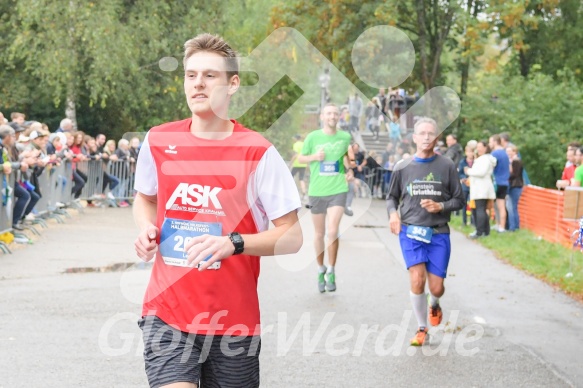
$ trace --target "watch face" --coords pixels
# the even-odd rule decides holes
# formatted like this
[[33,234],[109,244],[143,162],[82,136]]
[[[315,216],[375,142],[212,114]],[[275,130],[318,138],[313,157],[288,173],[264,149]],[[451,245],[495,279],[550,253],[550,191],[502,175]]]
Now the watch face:
[[243,239],[240,234],[235,232],[236,233],[231,233],[229,236],[235,248],[235,250],[234,254],[239,254],[243,252],[244,250],[244,243]]

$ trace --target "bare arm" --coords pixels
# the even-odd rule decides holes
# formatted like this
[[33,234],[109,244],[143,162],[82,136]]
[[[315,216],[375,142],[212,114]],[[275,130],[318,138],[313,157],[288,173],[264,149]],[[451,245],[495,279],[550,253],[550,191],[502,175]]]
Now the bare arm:
[[290,169],[293,168],[293,165],[296,160],[297,159],[298,159],[299,154],[297,153],[295,153],[291,159],[289,163]]
[[[295,253],[300,249],[303,243],[303,237],[300,225],[298,221],[297,212],[294,210],[279,218],[272,220],[275,227],[257,234],[248,234],[242,235],[244,242],[244,254],[254,256],[269,256]],[[206,257],[212,254],[212,257],[201,265],[199,269],[204,270],[216,261],[224,259],[232,255],[234,251],[234,247],[228,236],[216,236],[204,235],[192,239],[190,243],[185,246],[185,251],[188,252],[188,261],[190,265],[195,266],[199,263]]]
[[387,197],[387,211],[389,215],[389,223],[392,234],[399,234],[401,227],[400,216],[398,210],[401,196],[399,183],[400,181],[400,174],[399,170],[395,170],[392,175],[389,190]]
[[309,163],[315,161],[320,161],[324,160],[325,155],[323,151],[320,151],[316,153],[311,155],[301,155],[303,154],[298,155],[298,159],[297,157],[299,163]]
[[133,214],[135,222],[139,229],[139,233],[137,238],[135,241],[135,247],[137,255],[144,261],[148,261],[153,258],[157,250],[156,240],[159,234],[159,230],[156,226],[157,195],[149,196],[138,192],[133,205]]
[[354,152],[352,147],[350,146],[349,145],[347,152],[348,156],[349,166],[351,168],[356,168],[356,165]]
[[297,215],[295,210],[272,221],[275,227],[266,231],[257,234],[243,235],[245,242],[245,254],[256,256],[270,256],[296,253],[301,247],[303,243],[303,236]]

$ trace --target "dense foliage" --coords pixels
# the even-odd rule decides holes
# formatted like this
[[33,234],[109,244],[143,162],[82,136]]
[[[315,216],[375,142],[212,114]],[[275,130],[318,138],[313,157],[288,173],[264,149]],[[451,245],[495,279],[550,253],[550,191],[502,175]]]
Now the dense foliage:
[[[534,184],[552,187],[563,166],[565,143],[582,139],[580,108],[583,102],[581,90],[583,47],[579,43],[583,29],[583,6],[579,0],[534,0],[527,2],[509,2],[501,0],[390,0],[374,2],[325,0],[319,2],[259,0],[208,2],[201,1],[106,0],[94,1],[4,0],[0,5],[0,109],[7,117],[13,111],[23,111],[27,117],[46,122],[53,131],[65,114],[68,101],[75,109],[79,128],[93,134],[101,132],[116,138],[129,131],[142,131],[162,122],[184,118],[189,115],[182,88],[182,43],[203,30],[221,34],[243,55],[247,55],[277,28],[285,26],[296,28],[366,95],[373,96],[377,91],[358,79],[351,64],[351,50],[356,39],[368,28],[379,25],[391,25],[399,28],[409,36],[416,50],[416,62],[412,75],[400,86],[421,93],[434,86],[445,85],[457,90],[463,100],[462,118],[447,130],[457,132],[463,140],[485,137],[492,133],[508,131],[519,148]],[[260,131],[273,128],[265,134],[279,147],[289,150],[292,134],[302,130],[303,105],[320,103],[301,99],[302,106],[289,109],[306,92],[285,76],[240,121]],[[161,70],[159,60],[165,57],[176,57],[179,66],[174,70]],[[331,85],[336,101],[342,102],[341,94]],[[316,90],[317,73],[303,75],[314,80]]]

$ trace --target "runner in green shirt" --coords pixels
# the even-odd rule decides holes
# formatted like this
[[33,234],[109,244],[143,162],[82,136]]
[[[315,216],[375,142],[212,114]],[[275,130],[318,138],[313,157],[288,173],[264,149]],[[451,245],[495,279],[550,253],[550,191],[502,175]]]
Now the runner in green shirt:
[[[348,187],[345,176],[346,168],[355,167],[353,150],[350,146],[351,135],[343,131],[337,131],[336,127],[339,119],[339,108],[333,104],[327,104],[322,112],[323,129],[314,131],[306,137],[301,153],[298,159],[300,163],[309,163],[310,173],[309,199],[315,230],[315,247],[319,269],[318,278],[318,288],[320,292],[336,290],[335,273],[335,267],[339,245],[338,236],[338,231],[341,218],[344,212]],[[328,240],[328,253],[329,267],[324,266],[324,259],[325,249],[324,240],[325,234]],[[326,227],[326,218],[329,214],[327,228]]]

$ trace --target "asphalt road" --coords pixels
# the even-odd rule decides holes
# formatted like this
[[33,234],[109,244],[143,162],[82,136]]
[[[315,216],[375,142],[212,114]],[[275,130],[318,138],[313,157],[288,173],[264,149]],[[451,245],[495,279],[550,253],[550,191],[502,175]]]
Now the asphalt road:
[[[498,260],[487,250],[457,233],[452,234],[453,253],[443,299],[444,323],[432,329],[431,344],[418,349],[407,346],[416,324],[410,308],[407,273],[403,266],[397,238],[389,233],[383,201],[356,200],[355,217],[344,217],[337,270],[337,293],[317,293],[315,263],[311,241],[312,229],[309,214],[301,213],[305,239],[304,247],[297,255],[263,258],[259,284],[263,329],[261,359],[262,387],[349,387],[468,386],[474,387],[539,386],[583,386],[583,322],[583,306],[560,292]],[[151,271],[134,257],[133,242],[137,231],[133,223],[130,209],[86,209],[85,214],[76,214],[64,224],[52,223],[32,245],[19,247],[13,254],[0,256],[0,387],[145,387],[147,383],[143,369],[141,333],[136,324],[140,311],[140,302]]]

